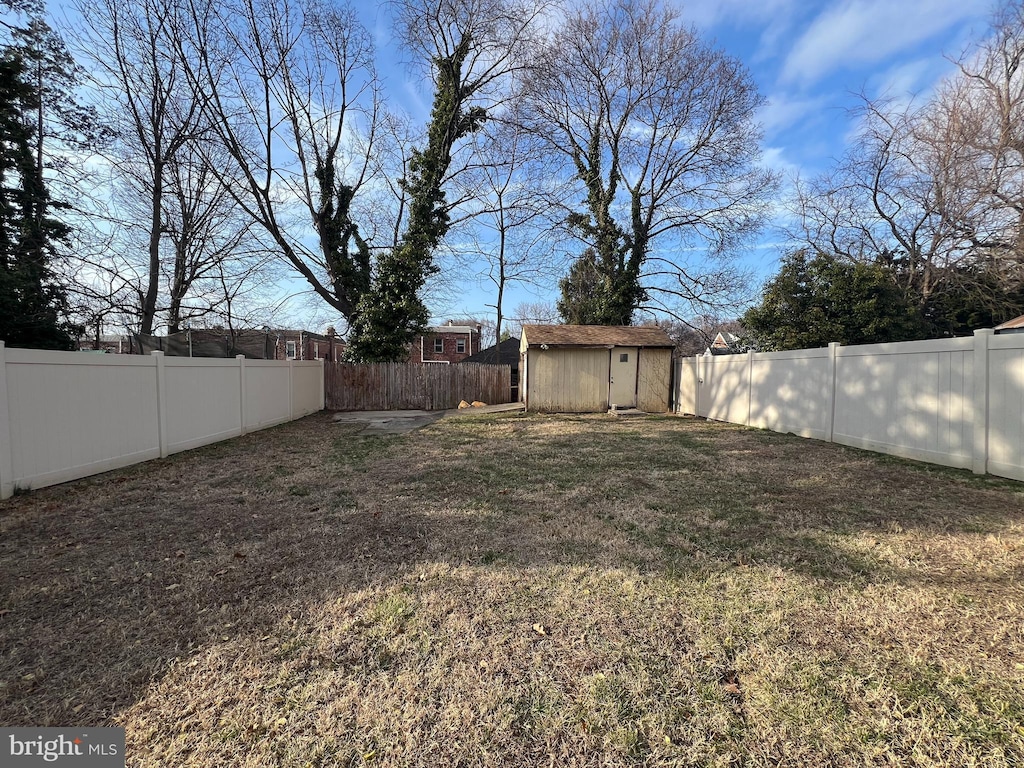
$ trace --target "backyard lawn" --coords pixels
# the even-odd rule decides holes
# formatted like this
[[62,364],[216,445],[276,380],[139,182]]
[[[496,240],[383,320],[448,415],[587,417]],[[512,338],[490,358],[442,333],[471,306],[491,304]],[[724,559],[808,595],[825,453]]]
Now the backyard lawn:
[[628,420],[514,414],[447,418],[407,435],[366,438],[322,415],[163,460],[16,497],[0,506],[0,725],[121,725],[127,729],[128,765],[209,768],[244,766],[1024,766],[1024,484],[897,460],[800,438],[675,417]]

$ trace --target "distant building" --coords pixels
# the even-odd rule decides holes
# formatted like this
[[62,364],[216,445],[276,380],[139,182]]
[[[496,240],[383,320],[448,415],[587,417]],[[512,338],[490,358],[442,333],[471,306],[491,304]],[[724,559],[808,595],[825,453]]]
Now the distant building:
[[518,382],[520,357],[520,338],[510,337],[499,344],[487,348],[463,360],[462,363],[469,364],[510,365],[511,402],[518,402],[519,398]]
[[335,334],[333,328],[328,328],[326,335],[299,329],[230,329],[215,327],[211,328],[194,328],[174,334],[159,336],[133,334],[132,336],[101,336],[98,345],[96,338],[83,337],[79,341],[79,350],[97,349],[105,352],[125,354],[147,354],[159,350],[170,356],[230,358],[240,354],[252,359],[340,361],[346,348],[345,342]]
[[302,330],[281,329],[268,331],[273,344],[267,358],[281,360],[324,360],[330,362],[339,362],[346,348],[346,343],[332,332],[334,328],[328,328],[328,334],[320,334]]
[[130,338],[126,335],[110,335],[90,336],[86,335],[79,338],[78,343],[78,350],[83,351],[96,351],[117,354],[129,354],[133,351]]
[[725,330],[717,333],[715,337],[704,353],[705,356],[729,355],[739,353],[739,336]]
[[409,363],[440,364],[449,364],[458,363],[481,351],[481,325],[454,325],[452,320],[447,325],[428,327],[425,333],[417,337],[410,350]]

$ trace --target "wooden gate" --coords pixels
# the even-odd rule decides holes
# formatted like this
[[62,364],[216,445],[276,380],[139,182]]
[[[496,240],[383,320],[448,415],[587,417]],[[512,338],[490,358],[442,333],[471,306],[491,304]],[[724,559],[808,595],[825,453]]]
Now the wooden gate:
[[332,363],[328,362],[324,365],[326,409],[342,411],[355,410],[389,410],[408,409],[439,410],[456,408],[461,400],[469,402],[477,400],[490,404],[506,403],[511,401],[511,367],[507,365],[492,365],[468,363],[447,365],[437,364],[376,363],[366,364]]

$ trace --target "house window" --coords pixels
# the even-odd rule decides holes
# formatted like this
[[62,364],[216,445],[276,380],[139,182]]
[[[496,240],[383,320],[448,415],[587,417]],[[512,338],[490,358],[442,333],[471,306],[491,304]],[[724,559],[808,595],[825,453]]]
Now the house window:
[[466,349],[465,339],[457,339],[457,353],[465,353]]
[[320,359],[319,350],[319,345],[315,341],[314,346],[314,357],[315,361]]
[[627,363],[629,359],[629,357],[628,353],[624,353],[620,354],[620,362],[623,363]]
[[444,343],[442,338],[435,338],[434,343],[434,353],[443,353],[444,349],[442,348]]
[[296,358],[296,341],[286,341],[286,359],[292,360]]

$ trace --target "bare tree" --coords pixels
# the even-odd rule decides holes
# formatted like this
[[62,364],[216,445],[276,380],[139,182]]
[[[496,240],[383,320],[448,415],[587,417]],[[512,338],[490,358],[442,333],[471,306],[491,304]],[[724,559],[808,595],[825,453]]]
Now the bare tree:
[[[184,9],[175,35],[191,86],[203,96],[202,108],[218,141],[232,161],[227,169],[214,167],[240,207],[265,234],[286,261],[326,303],[350,320],[372,276],[369,246],[355,223],[354,206],[361,189],[378,171],[374,150],[381,107],[371,39],[350,6],[315,0],[297,4],[286,0],[241,0],[219,4],[204,0],[182,0]],[[312,231],[317,245],[307,244]]]
[[105,119],[117,137],[109,157],[119,177],[132,188],[129,194],[137,200],[134,213],[145,218],[138,223],[145,233],[147,259],[139,311],[139,329],[144,335],[153,333],[160,289],[162,236],[165,224],[165,188],[171,168],[195,134],[200,107],[184,75],[182,60],[173,43],[172,33],[176,11],[173,0],[147,0],[131,5],[114,0],[99,0],[95,4],[75,0],[74,7],[81,16],[75,42],[78,54],[87,58],[94,85],[102,97],[99,102]]
[[521,337],[523,325],[536,324],[546,325],[559,323],[560,319],[558,309],[554,304],[540,301],[532,302],[519,302],[513,309],[507,320],[506,329],[512,337]]
[[528,141],[521,128],[515,124],[495,121],[481,133],[478,145],[478,169],[475,173],[475,197],[472,208],[475,231],[474,246],[467,254],[483,260],[485,270],[481,277],[494,287],[495,330],[495,343],[500,343],[503,329],[506,291],[514,283],[538,284],[561,271],[554,239],[550,235],[553,224],[550,219],[550,194],[544,187],[543,167],[532,154],[539,146]]
[[749,74],[739,62],[701,39],[693,29],[683,27],[677,10],[657,0],[615,0],[610,3],[587,2],[572,11],[541,53],[535,75],[528,81],[523,112],[525,125],[559,158],[586,198],[585,209],[568,211],[571,228],[592,253],[601,281],[601,302],[594,322],[627,323],[638,308],[686,311],[686,305],[721,299],[732,285],[727,265],[717,265],[711,278],[683,257],[693,246],[706,247],[714,254],[725,255],[759,226],[777,181],[773,174],[758,166],[760,133],[753,115],[763,101]]
[[949,146],[940,141],[923,141],[921,127],[926,111],[912,106],[893,111],[887,102],[866,102],[860,114],[861,129],[856,141],[832,170],[808,181],[797,181],[795,202],[804,240],[818,252],[828,253],[857,262],[899,262],[905,291],[916,285],[924,301],[931,295],[940,272],[964,255],[958,244],[953,189],[948,177],[954,166],[946,152]]
[[[937,325],[937,332],[963,332],[972,323],[999,321],[1019,312],[1024,274],[1024,98],[1024,73],[1019,66],[1024,52],[1024,5],[1017,1],[1000,9],[991,36],[959,59],[957,71],[926,102],[896,107],[886,100],[865,101],[859,115],[861,128],[853,146],[828,173],[796,184],[795,208],[800,224],[799,237],[817,251],[859,262],[880,262],[891,267],[902,288]],[[950,313],[966,316],[963,321],[937,316]]]
[[958,148],[956,168],[961,185],[974,197],[971,208],[962,217],[963,235],[979,258],[995,269],[1001,261],[1009,261],[1018,271],[1024,263],[1024,3],[1016,0],[1000,7],[995,14],[992,35],[958,61],[958,76],[948,82],[938,93],[933,108],[932,131],[936,123],[946,142]]

